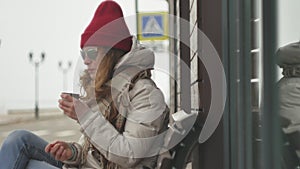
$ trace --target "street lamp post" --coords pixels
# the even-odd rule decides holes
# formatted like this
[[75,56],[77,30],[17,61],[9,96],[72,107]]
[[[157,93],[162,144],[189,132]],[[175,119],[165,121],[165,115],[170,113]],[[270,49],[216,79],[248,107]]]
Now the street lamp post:
[[60,70],[62,70],[63,74],[63,91],[66,91],[67,89],[67,73],[70,68],[71,68],[72,64],[72,62],[70,61],[68,61],[67,67],[64,67],[62,61],[59,61],[58,64]]
[[35,66],[35,118],[38,119],[39,117],[39,67],[40,63],[42,63],[44,61],[45,57],[45,53],[43,52],[41,53],[40,58],[35,58],[34,59],[33,54],[31,51],[29,54],[29,59],[31,63]]
[[136,34],[137,40],[139,36],[138,34],[139,32],[138,27],[139,21],[138,23],[139,19],[139,15],[138,17],[139,13],[138,6],[138,0],[135,0],[135,5],[136,19]]

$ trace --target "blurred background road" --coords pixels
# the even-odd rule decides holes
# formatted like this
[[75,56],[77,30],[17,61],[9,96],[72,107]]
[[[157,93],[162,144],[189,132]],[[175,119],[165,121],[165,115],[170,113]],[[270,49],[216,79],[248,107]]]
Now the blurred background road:
[[66,116],[59,112],[51,112],[47,113],[41,113],[38,120],[35,119],[33,114],[28,114],[20,116],[20,114],[0,116],[0,147],[3,141],[8,134],[14,130],[19,129],[23,129],[31,131],[41,137],[50,142],[55,140],[74,141],[78,141],[79,137],[80,137],[79,126],[75,121],[70,119]]

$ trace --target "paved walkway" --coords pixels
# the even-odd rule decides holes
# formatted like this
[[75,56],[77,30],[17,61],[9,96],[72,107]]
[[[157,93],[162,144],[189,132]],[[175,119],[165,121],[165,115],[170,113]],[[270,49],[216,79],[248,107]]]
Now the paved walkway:
[[[28,121],[36,120],[35,115],[36,114],[32,111],[14,110],[14,111],[7,114],[0,114],[0,126],[11,124]],[[49,109],[47,110],[42,110],[39,114],[39,120],[45,120],[51,118],[56,118],[60,116],[63,116],[63,113],[58,109]]]

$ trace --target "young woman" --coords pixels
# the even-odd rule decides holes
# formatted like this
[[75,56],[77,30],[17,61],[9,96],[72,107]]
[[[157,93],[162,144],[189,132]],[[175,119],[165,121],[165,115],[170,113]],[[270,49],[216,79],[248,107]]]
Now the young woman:
[[153,69],[154,61],[154,55],[152,51],[141,47],[132,41],[132,37],[125,22],[121,8],[116,2],[108,0],[101,3],[97,9],[92,20],[81,36],[81,52],[84,63],[87,67],[80,79],[84,93],[79,100],[76,99],[67,94],[61,94],[59,105],[66,115],[75,120],[81,125],[81,131],[83,135],[78,143],[72,142],[56,141],[50,144],[33,134],[27,131],[20,130],[12,132],[4,142],[0,152],[0,169],[39,168],[80,168],[115,169],[122,168],[126,169],[131,168],[155,168],[157,156],[163,141],[163,133],[167,128],[169,112],[162,93],[151,79],[151,75],[150,70]]

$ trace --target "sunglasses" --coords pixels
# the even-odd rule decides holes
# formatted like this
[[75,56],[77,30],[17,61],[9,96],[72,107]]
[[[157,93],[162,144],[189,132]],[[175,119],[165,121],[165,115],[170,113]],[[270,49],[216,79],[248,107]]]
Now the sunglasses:
[[83,60],[85,60],[86,56],[87,57],[92,60],[96,60],[96,59],[98,55],[98,48],[96,47],[94,48],[88,48],[84,50],[80,50],[80,53]]

